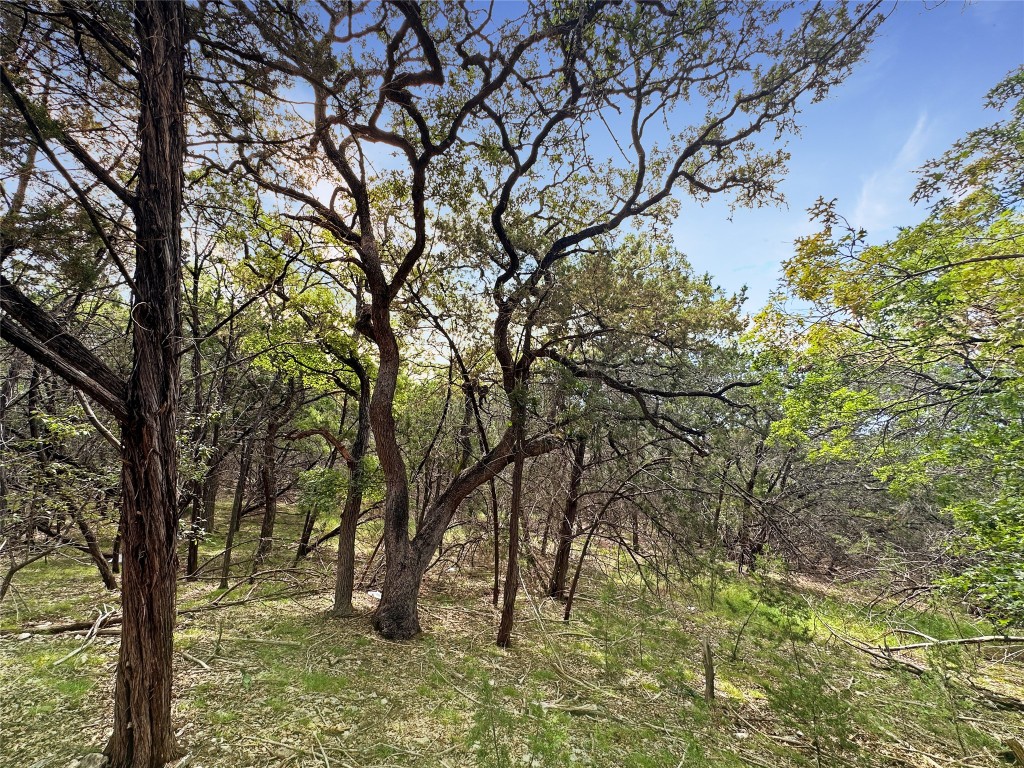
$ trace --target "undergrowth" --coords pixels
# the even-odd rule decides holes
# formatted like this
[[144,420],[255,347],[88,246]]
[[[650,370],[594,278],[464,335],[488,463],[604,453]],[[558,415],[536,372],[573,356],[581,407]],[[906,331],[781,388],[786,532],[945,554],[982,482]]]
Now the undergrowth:
[[[328,620],[333,552],[325,551],[290,573],[292,553],[280,547],[268,569],[282,572],[249,586],[241,558],[227,596],[212,581],[181,582],[177,636],[175,722],[191,768],[287,766],[481,766],[492,768],[559,766],[657,767],[800,766],[1012,766],[1006,740],[1024,737],[1020,713],[998,709],[974,685],[1019,699],[1024,692],[1024,674],[1010,647],[939,646],[904,656],[928,671],[883,662],[859,650],[857,644],[898,643],[917,636],[945,639],[989,633],[992,628],[939,602],[915,607],[871,604],[839,589],[811,583],[793,584],[772,573],[740,578],[720,571],[713,581],[697,578],[653,593],[627,568],[587,569],[571,622],[561,621],[562,605],[538,599],[528,583],[521,601],[513,649],[502,651],[494,646],[496,615],[490,604],[489,574],[469,571],[457,580],[429,575],[420,608],[425,634],[408,644],[387,643],[373,634],[368,617],[376,602],[364,591],[357,595],[358,616],[348,620]],[[0,767],[68,766],[85,753],[100,749],[107,735],[117,637],[101,636],[76,655],[84,640],[72,635],[20,634],[47,621],[88,620],[117,600],[102,589],[87,562],[58,556],[19,573],[17,593],[0,610]],[[713,650],[716,676],[716,699],[705,701],[701,647],[706,639]],[[219,536],[203,543],[203,556],[216,560]],[[299,522],[285,516],[282,532],[285,541]]]

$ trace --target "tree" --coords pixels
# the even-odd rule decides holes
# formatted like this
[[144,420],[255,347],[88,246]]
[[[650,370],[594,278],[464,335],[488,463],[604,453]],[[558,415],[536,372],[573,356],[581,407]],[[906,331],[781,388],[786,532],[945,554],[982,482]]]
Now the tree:
[[[186,125],[184,91],[186,29],[184,4],[138,2],[130,15],[70,5],[57,13],[22,5],[21,44],[45,45],[47,53],[13,71],[0,72],[6,107],[20,115],[40,153],[63,175],[68,195],[80,204],[132,290],[132,370],[126,383],[76,338],[70,336],[5,277],[0,277],[4,311],[2,338],[85,392],[112,413],[121,424],[122,475],[123,627],[115,687],[114,731],[105,751],[113,768],[163,766],[177,751],[170,714],[177,563],[176,549],[178,452],[176,428],[178,410],[181,324],[181,216]],[[132,95],[120,105],[137,117],[132,190],[76,134],[76,127],[63,122],[50,105],[34,101],[34,91],[50,76],[60,77],[68,90],[81,94],[96,75],[112,86],[133,80]],[[86,190],[58,154],[73,161],[94,186],[124,205],[132,217],[135,271],[130,276]],[[4,260],[20,249],[31,249],[34,243],[29,232],[25,238],[4,242]],[[44,72],[46,61],[63,63]]]
[[[322,229],[361,273],[358,328],[376,347],[378,364],[369,416],[386,485],[385,518],[386,577],[374,624],[385,637],[402,640],[420,631],[416,600],[421,579],[460,502],[508,466],[557,447],[558,436],[528,432],[526,418],[532,365],[531,318],[560,261],[640,219],[665,220],[677,186],[701,198],[728,191],[743,205],[771,200],[785,157],[780,148],[760,152],[753,139],[765,130],[791,130],[802,98],[820,99],[851,70],[879,25],[878,3],[794,8],[790,3],[761,6],[741,2],[697,6],[531,3],[518,18],[498,19],[487,8],[462,5],[337,3],[312,8],[266,3],[209,8],[199,38],[208,59],[209,130],[237,152],[233,162],[264,190],[287,202],[281,212]],[[411,532],[409,477],[396,433],[395,398],[403,357],[395,323],[428,256],[450,246],[435,234],[458,232],[468,217],[482,259],[474,260],[490,287],[492,346],[510,419],[508,428],[431,500]],[[612,134],[608,152],[585,140],[604,121]],[[308,96],[313,103],[285,113],[284,103]],[[674,121],[684,126],[674,132],[659,127]],[[314,191],[317,184],[332,190],[327,198]]]
[[1024,381],[1019,302],[1024,286],[1024,221],[1020,206],[1024,193],[1021,144],[1024,133],[1024,70],[1016,71],[989,93],[989,106],[1010,111],[1009,118],[972,133],[923,169],[916,197],[933,202],[926,220],[902,230],[890,243],[868,245],[867,233],[852,227],[836,212],[834,203],[821,201],[813,212],[824,226],[821,232],[798,241],[796,254],[786,267],[787,291],[810,305],[809,317],[783,318],[777,307],[762,318],[762,325],[777,344],[800,333],[804,346],[795,366],[806,366],[802,389],[790,404],[790,426],[801,424],[801,414],[826,414],[833,431],[833,452],[857,442],[870,446],[868,459],[878,477],[901,496],[926,488],[934,504],[954,520],[959,531],[948,553],[957,555],[953,581],[1003,620],[1019,622],[1024,615],[1019,536],[1024,513],[1020,505],[1021,388]]

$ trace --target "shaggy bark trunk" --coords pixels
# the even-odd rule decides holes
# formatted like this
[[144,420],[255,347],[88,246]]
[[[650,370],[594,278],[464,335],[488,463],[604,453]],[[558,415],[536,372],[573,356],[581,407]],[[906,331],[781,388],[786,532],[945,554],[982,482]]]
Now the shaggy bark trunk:
[[105,750],[112,768],[160,768],[178,753],[171,719],[172,659],[177,570],[176,537],[178,455],[176,419],[180,386],[181,292],[181,248],[180,227],[185,139],[184,66],[185,54],[185,5],[177,2],[140,2],[135,5],[135,29],[139,43],[140,153],[135,201],[136,261],[133,324],[134,363],[128,386],[126,416],[122,428],[123,533],[122,629],[115,687],[114,728]]
[[567,598],[566,582],[568,577],[572,544],[579,505],[579,495],[582,478],[586,444],[585,440],[577,439],[574,444],[568,493],[560,525],[549,592],[549,596],[562,600]]

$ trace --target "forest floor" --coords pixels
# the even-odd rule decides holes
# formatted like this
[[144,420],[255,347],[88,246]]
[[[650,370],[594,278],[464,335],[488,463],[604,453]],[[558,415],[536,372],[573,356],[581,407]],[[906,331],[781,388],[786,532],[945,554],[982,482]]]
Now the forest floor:
[[[513,648],[495,648],[496,613],[490,603],[490,575],[483,571],[431,571],[421,601],[422,636],[400,645],[378,639],[369,623],[375,601],[364,588],[357,595],[358,616],[344,621],[324,618],[332,597],[330,547],[292,571],[288,551],[252,588],[238,569],[229,595],[215,589],[216,581],[180,582],[174,720],[184,754],[180,768],[467,766],[538,768],[545,766],[669,767],[686,766],[888,766],[977,768],[1015,764],[1009,740],[1024,740],[1024,715],[1007,707],[1024,697],[1024,648],[1001,644],[936,646],[886,659],[854,647],[991,634],[992,628],[940,603],[912,606],[873,603],[854,590],[776,577],[693,579],[655,593],[641,585],[634,569],[595,565],[585,572],[571,622],[561,621],[561,605],[522,591]],[[63,556],[37,562],[16,576],[16,590],[0,606],[0,764],[7,768],[69,767],[101,748],[108,734],[118,638],[113,627],[86,641],[81,634],[41,634],[48,624],[91,620],[118,605],[87,563]],[[706,703],[702,647],[707,641],[713,654],[716,682],[715,702]],[[203,545],[203,556],[214,558],[223,541],[215,536]],[[258,521],[246,521],[242,533],[251,539]]]

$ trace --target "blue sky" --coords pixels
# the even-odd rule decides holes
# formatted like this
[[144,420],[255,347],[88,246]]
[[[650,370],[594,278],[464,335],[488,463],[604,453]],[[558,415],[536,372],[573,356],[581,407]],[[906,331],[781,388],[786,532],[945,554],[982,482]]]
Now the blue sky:
[[872,242],[882,242],[896,232],[896,226],[915,224],[925,216],[924,210],[908,201],[916,183],[915,168],[944,151],[965,132],[992,122],[998,115],[983,108],[985,94],[1013,68],[1024,64],[1024,0],[986,0],[969,4],[956,0],[941,3],[901,2],[882,28],[880,36],[854,74],[824,102],[807,106],[802,115],[803,132],[789,141],[790,167],[782,188],[789,206],[735,211],[730,222],[727,202],[716,200],[702,206],[684,198],[681,214],[673,229],[677,246],[686,253],[697,271],[711,273],[715,283],[732,292],[748,287],[747,313],[759,310],[778,281],[780,262],[791,254],[793,238],[815,231],[805,211],[819,197],[838,198],[838,210],[854,224],[868,229]]

